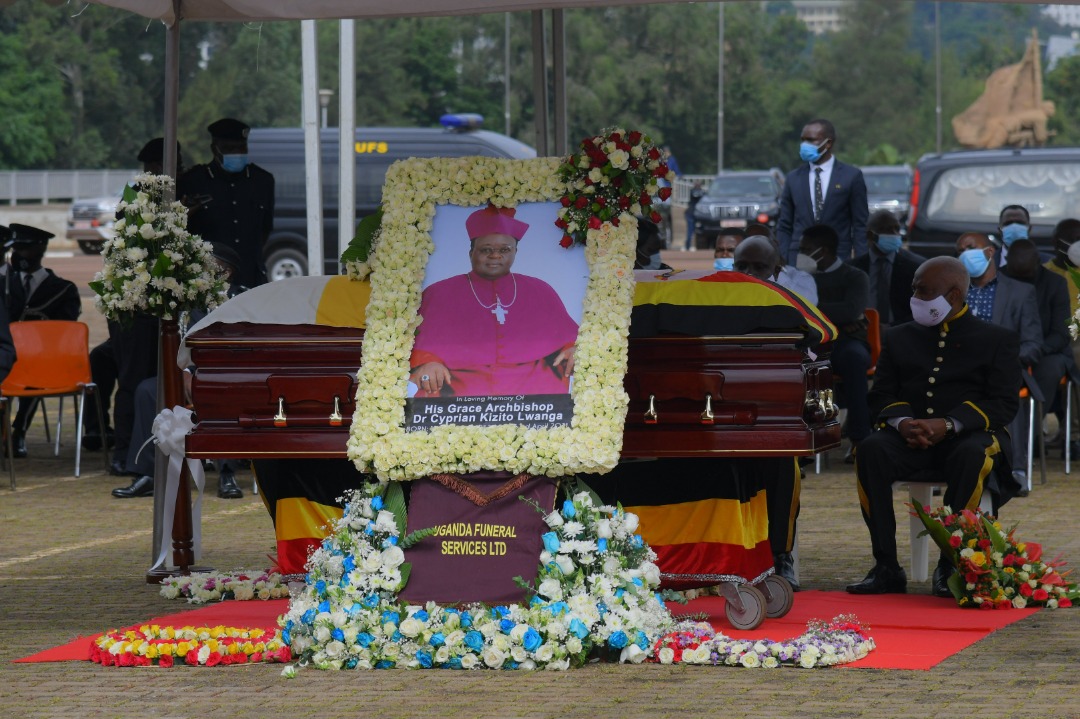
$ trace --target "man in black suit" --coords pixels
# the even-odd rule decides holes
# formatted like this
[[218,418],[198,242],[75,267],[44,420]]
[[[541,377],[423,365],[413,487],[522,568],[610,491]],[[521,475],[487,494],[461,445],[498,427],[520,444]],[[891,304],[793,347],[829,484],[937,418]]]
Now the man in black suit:
[[197,165],[180,177],[177,184],[177,194],[189,209],[188,230],[207,241],[229,245],[242,259],[237,280],[245,287],[255,287],[267,281],[263,250],[272,228],[274,212],[274,177],[268,172],[247,160],[249,126],[230,117],[216,121],[207,127],[212,139],[211,146],[213,159],[210,163]]
[[[52,320],[77,320],[81,312],[81,301],[77,287],[71,281],[63,279],[42,265],[48,242],[55,235],[39,228],[13,223],[8,228],[9,235],[5,245],[11,249],[10,264],[6,271],[12,302],[8,308],[11,321]],[[14,456],[19,459],[27,456],[25,434],[39,400],[21,398],[15,418],[12,423],[12,435]]]
[[777,228],[777,238],[782,256],[788,264],[794,263],[799,240],[807,227],[818,224],[828,225],[835,230],[839,238],[837,256],[844,260],[867,253],[866,230],[868,215],[867,190],[861,169],[836,161],[833,152],[836,134],[834,126],[828,120],[818,119],[806,124],[801,133],[800,157],[805,163],[787,175],[781,197],[780,212]]
[[[993,472],[994,457],[1001,454],[1000,434],[1017,413],[1019,385],[1019,341],[1015,332],[976,318],[966,303],[969,279],[965,266],[953,257],[936,257],[925,262],[915,274],[911,303],[914,321],[893,327],[886,333],[870,398],[876,417],[877,430],[860,444],[856,465],[861,510],[870,534],[875,564],[863,581],[847,586],[847,592],[858,594],[905,593],[907,578],[897,559],[892,484],[925,469],[939,469],[948,483],[942,503],[956,510],[977,508],[985,488],[993,493],[996,509],[1020,489],[1008,472]],[[951,597],[947,584],[953,568],[949,560],[941,559],[933,575],[933,594]]]
[[870,306],[878,310],[882,330],[889,326],[911,321],[912,317],[909,302],[911,285],[916,269],[926,259],[903,248],[899,222],[889,210],[881,210],[871,215],[867,228],[869,251],[853,259],[849,263],[868,274]]
[[843,405],[848,410],[845,425],[850,444],[845,461],[851,463],[858,445],[871,431],[867,399],[868,385],[867,372],[872,364],[864,311],[868,305],[868,276],[862,271],[840,260],[836,255],[839,239],[834,229],[826,225],[812,225],[805,230],[800,241],[796,267],[813,274],[818,296],[817,306],[839,330],[839,338],[833,343],[831,358],[832,370],[843,382]]

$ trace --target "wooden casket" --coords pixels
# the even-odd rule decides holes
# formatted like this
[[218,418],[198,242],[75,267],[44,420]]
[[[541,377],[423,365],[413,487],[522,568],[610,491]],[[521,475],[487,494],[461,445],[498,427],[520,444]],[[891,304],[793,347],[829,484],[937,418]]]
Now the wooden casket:
[[[808,455],[840,445],[840,429],[831,397],[832,377],[825,352],[811,360],[800,346],[802,335],[791,333],[764,333],[709,337],[668,336],[630,339],[626,389],[630,397],[623,447],[624,457],[667,457]],[[197,369],[191,390],[198,423],[186,443],[190,458],[344,458],[355,398],[355,375],[361,361],[362,330],[315,325],[283,325],[242,323],[216,323],[192,332],[185,340]]]

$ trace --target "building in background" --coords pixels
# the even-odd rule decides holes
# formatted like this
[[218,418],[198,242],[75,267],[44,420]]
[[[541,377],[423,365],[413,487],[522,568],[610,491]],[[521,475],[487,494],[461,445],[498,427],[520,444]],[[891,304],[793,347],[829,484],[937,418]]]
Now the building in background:
[[818,35],[839,30],[843,27],[843,12],[851,4],[851,0],[796,0],[791,4],[795,7],[796,16],[803,21],[811,32]]

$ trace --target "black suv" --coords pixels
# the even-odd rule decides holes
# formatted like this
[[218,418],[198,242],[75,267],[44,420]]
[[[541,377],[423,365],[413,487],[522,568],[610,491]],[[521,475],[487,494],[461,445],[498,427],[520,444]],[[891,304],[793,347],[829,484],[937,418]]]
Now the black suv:
[[909,204],[913,173],[911,167],[906,165],[861,166],[867,190],[868,209],[870,214],[883,210],[888,210],[895,216],[902,226],[906,224],[909,212]]
[[1063,147],[959,151],[926,155],[917,162],[913,183],[907,237],[912,251],[927,257],[953,253],[956,240],[962,233],[972,231],[996,235],[998,218],[1002,207],[1013,204],[1024,206],[1031,213],[1031,237],[1043,251],[1052,251],[1051,232],[1061,219],[1080,216],[1080,148]]
[[696,206],[694,212],[696,248],[710,249],[714,246],[716,238],[726,230],[745,228],[748,223],[755,222],[774,227],[779,215],[779,199],[784,181],[784,175],[778,168],[768,170],[723,172],[713,180]]

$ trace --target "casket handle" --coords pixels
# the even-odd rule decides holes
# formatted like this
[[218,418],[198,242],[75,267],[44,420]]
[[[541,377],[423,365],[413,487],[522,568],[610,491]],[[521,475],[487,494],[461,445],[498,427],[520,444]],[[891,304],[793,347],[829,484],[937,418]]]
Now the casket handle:
[[334,397],[334,407],[332,412],[329,417],[329,424],[332,426],[341,426],[343,422],[343,418],[340,409],[340,397],[336,394]]
[[701,413],[700,418],[702,424],[714,424],[715,417],[712,411],[711,402],[711,394],[705,394],[705,410]]
[[278,412],[273,418],[274,426],[279,427],[283,427],[287,426],[287,417],[285,411],[284,400],[284,396],[278,396]]
[[644,415],[644,422],[647,424],[656,424],[658,421],[658,416],[654,405],[655,395],[649,394],[649,406]]
[[826,419],[834,419],[839,413],[839,409],[833,400],[834,391],[830,389],[823,390],[824,400],[823,402],[826,415]]

